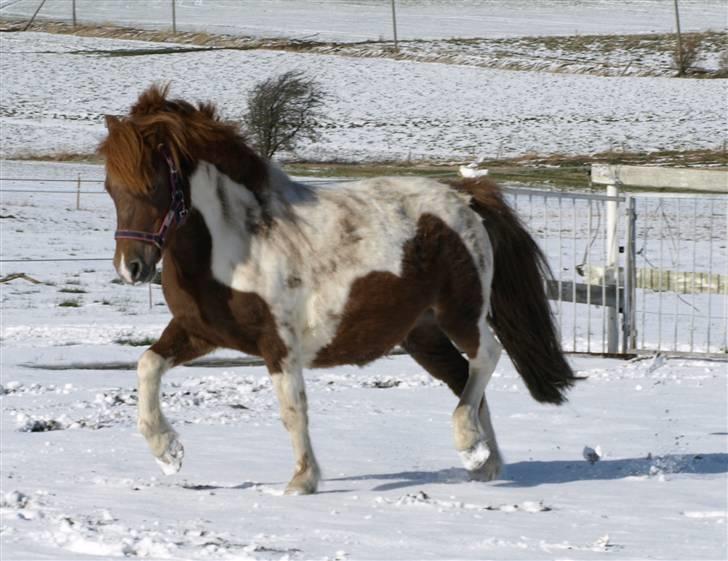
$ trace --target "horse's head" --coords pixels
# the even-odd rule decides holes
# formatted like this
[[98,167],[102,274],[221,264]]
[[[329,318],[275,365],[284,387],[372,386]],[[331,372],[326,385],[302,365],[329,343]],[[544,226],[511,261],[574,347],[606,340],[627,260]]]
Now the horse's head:
[[105,159],[106,173],[105,187],[115,204],[117,218],[116,245],[114,264],[120,276],[125,282],[132,284],[151,281],[168,237],[185,219],[187,212],[185,201],[189,201],[189,191],[183,170],[189,169],[192,160],[189,140],[184,117],[200,111],[189,103],[166,100],[168,87],[153,86],[142,94],[126,117],[105,116],[108,134],[98,149]]
[[106,116],[108,134],[99,147],[100,154],[106,159],[106,188],[114,201],[117,217],[116,247],[114,264],[122,280],[132,284],[150,280],[169,240],[184,221],[190,200],[189,178],[201,160],[215,165],[230,177],[254,191],[264,184],[267,171],[266,165],[245,143],[236,125],[221,121],[213,105],[204,102],[196,105],[177,99],[167,99],[168,86],[153,85],[141,94],[126,117]]
[[126,282],[132,284],[149,281],[154,275],[156,265],[161,257],[164,239],[158,236],[172,205],[172,196],[175,190],[170,169],[174,162],[167,163],[161,148],[154,148],[146,143],[137,125],[130,119],[107,116],[106,120],[108,135],[101,148],[102,153],[106,156],[106,173],[105,188],[112,198],[116,209],[117,225],[114,264],[121,278]]

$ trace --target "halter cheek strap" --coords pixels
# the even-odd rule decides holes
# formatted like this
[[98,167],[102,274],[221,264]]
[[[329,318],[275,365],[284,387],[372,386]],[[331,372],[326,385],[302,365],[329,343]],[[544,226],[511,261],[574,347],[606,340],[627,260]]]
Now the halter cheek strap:
[[115,239],[127,239],[149,243],[154,245],[162,251],[166,237],[172,225],[182,225],[185,221],[190,211],[185,204],[184,193],[179,181],[179,173],[168,151],[163,148],[163,154],[168,165],[170,177],[171,201],[170,207],[166,214],[160,227],[156,233],[152,233],[132,230],[117,230],[115,233]]

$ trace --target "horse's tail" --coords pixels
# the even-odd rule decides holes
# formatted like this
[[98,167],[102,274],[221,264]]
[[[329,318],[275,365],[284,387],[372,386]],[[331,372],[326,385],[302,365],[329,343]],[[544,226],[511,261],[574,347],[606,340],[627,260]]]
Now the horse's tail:
[[494,272],[491,292],[489,322],[529,390],[533,398],[540,402],[560,404],[566,400],[565,393],[578,379],[564,357],[557,328],[545,292],[544,279],[551,276],[550,268],[543,253],[516,214],[505,201],[498,186],[485,179],[459,181],[454,187],[471,195],[471,206],[482,218],[494,249]]

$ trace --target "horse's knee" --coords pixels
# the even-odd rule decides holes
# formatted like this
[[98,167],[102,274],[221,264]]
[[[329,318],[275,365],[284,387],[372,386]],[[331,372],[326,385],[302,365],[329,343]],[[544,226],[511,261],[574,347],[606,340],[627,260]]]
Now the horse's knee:
[[145,382],[158,379],[169,367],[169,361],[157,353],[150,349],[146,350],[137,362],[137,374],[140,382]]

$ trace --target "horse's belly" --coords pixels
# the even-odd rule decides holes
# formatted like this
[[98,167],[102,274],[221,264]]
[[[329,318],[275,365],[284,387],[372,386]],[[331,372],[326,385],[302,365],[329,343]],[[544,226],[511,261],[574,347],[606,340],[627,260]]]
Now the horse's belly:
[[332,339],[316,353],[311,365],[315,367],[327,367],[342,364],[365,364],[386,354],[404,339],[420,315],[433,304],[434,292],[432,288],[390,273],[374,272],[359,279],[353,284],[342,315]]

